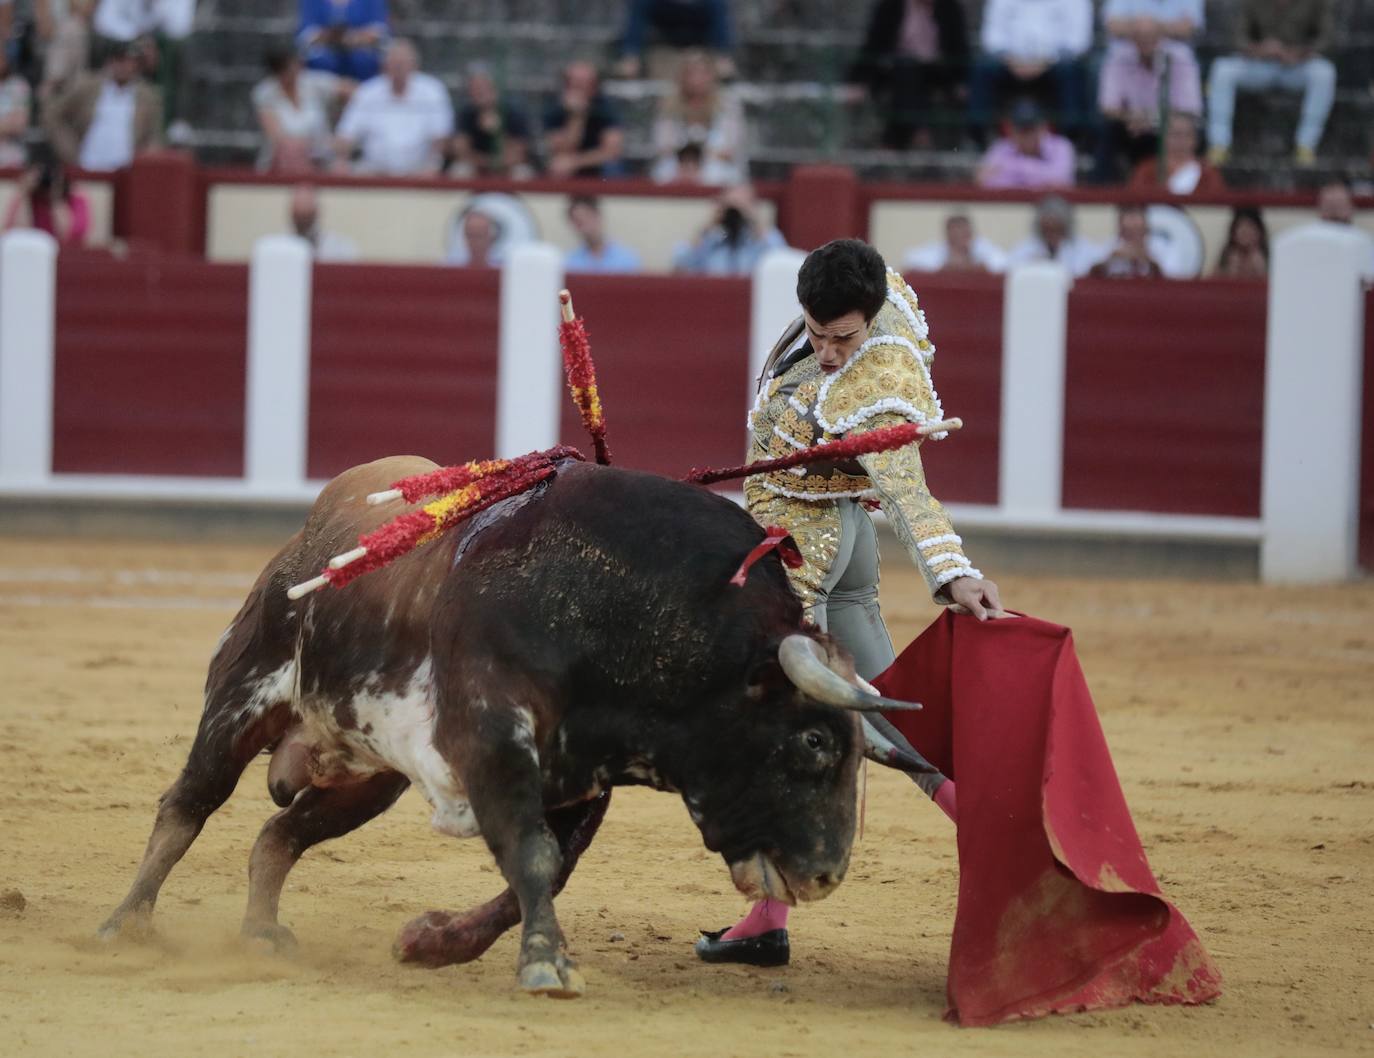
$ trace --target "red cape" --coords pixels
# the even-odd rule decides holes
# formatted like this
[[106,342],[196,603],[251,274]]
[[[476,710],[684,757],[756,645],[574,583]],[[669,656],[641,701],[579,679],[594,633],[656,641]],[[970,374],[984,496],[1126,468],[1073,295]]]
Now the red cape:
[[874,683],[886,696],[922,702],[925,710],[887,716],[930,761],[958,784],[960,882],[947,985],[949,1016],[963,1025],[988,1025],[1018,1018],[1123,1005],[1133,1001],[1197,1004],[1219,996],[1221,975],[1183,915],[1163,896],[1140,844],[1067,628],[1028,617],[984,622],[946,611]]

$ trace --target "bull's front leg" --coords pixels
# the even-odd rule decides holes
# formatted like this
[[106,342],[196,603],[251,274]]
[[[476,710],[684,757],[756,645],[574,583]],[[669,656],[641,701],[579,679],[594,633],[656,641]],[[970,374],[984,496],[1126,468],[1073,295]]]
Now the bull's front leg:
[[436,732],[440,746],[460,743],[461,770],[476,819],[504,877],[518,900],[523,929],[518,968],[519,986],[526,992],[564,998],[581,995],[586,984],[567,951],[565,940],[555,914],[553,898],[563,859],[558,839],[547,824],[543,802],[543,782],[531,710],[506,698],[495,700],[472,695],[467,716],[475,737],[445,739],[443,710]]

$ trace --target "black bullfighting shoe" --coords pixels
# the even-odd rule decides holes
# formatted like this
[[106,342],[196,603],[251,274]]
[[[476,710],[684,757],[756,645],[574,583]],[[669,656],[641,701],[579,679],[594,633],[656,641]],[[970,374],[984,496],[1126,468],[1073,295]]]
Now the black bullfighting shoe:
[[721,939],[726,929],[714,931],[701,931],[702,935],[695,943],[695,950],[700,959],[709,963],[739,963],[763,967],[786,966],[790,960],[790,949],[787,929],[775,929],[752,937],[728,940]]

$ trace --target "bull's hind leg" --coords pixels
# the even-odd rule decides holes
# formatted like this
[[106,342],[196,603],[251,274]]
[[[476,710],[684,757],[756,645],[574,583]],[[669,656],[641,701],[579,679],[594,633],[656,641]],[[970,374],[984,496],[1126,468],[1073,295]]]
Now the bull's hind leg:
[[[502,894],[462,914],[443,911],[431,911],[413,920],[402,929],[393,947],[393,954],[401,961],[436,967],[472,961],[480,957],[503,933],[521,922],[520,906],[513,889],[507,888]],[[548,812],[547,821],[559,843],[562,865],[551,894],[556,897],[563,888],[580,858],[597,831],[609,805],[610,793],[608,789],[591,801]]]
[[305,788],[288,807],[274,815],[264,826],[250,856],[248,904],[242,928],[244,936],[267,939],[279,950],[295,947],[295,936],[277,922],[280,894],[288,873],[307,849],[323,841],[343,836],[387,810],[406,789],[410,781],[396,772],[383,772],[353,785]]
[[279,735],[288,722],[288,707],[282,703],[244,717],[242,722],[214,706],[214,697],[204,713],[184,770],[160,799],[155,823],[135,879],[126,897],[100,927],[99,936],[109,940],[117,936],[133,916],[144,918],[152,912],[160,890],[170,872],[188,850],[209,818],[231,795],[244,768],[254,756]]

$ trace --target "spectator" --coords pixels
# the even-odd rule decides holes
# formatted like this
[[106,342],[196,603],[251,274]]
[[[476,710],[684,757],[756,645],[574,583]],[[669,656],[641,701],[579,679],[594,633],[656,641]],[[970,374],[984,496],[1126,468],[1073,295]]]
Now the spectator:
[[185,62],[186,42],[192,33],[197,0],[98,0],[93,19],[94,33],[109,42],[139,45],[146,75],[158,84],[162,102],[161,119],[165,124],[168,139],[174,143],[188,143],[193,135],[184,113],[188,90],[188,68]]
[[27,155],[24,138],[29,126],[30,102],[31,95],[28,83],[11,68],[7,48],[0,47],[0,167],[19,167],[24,165]]
[[265,60],[269,75],[254,87],[252,98],[264,139],[257,161],[258,169],[287,173],[299,173],[331,162],[331,110],[336,103],[351,94],[352,82],[325,71],[304,69],[302,61],[292,49],[278,47],[269,50]]
[[299,0],[299,27],[296,39],[309,67],[361,82],[369,80],[378,75],[389,32],[386,0]]
[[29,167],[13,193],[5,211],[0,232],[25,227],[44,231],[53,236],[61,246],[83,246],[89,231],[90,215],[89,203],[85,196],[71,188],[61,163],[49,161],[44,164]]
[[945,219],[945,239],[929,243],[908,252],[903,262],[905,270],[933,272],[948,271],[1001,273],[1005,270],[1007,261],[1005,252],[985,238],[976,235],[970,218],[964,213],[954,213]]
[[732,185],[747,180],[747,126],[742,105],[734,94],[722,89],[713,66],[704,52],[694,51],[683,55],[675,91],[663,100],[653,131],[655,158],[651,176],[661,184],[677,180],[678,153],[688,143],[700,145],[703,159],[698,182],[710,185]]
[[1368,281],[1374,281],[1374,240],[1367,232],[1354,226],[1355,209],[1350,183],[1343,178],[1327,180],[1318,191],[1317,206],[1319,220],[1347,227],[1363,238],[1368,248],[1362,276]]
[[88,68],[90,62],[92,21],[96,0],[68,0],[65,14],[59,15],[56,3],[51,0],[36,0],[34,9],[45,44],[41,82],[38,91],[40,99],[44,104],[61,94]]
[[335,167],[346,170],[356,148],[362,149],[357,171],[395,175],[418,175],[436,172],[443,148],[453,132],[454,121],[451,100],[441,81],[418,70],[418,55],[411,41],[397,38],[388,43],[383,60],[383,73],[358,86],[340,118],[335,139]]
[[[728,55],[733,46],[728,0],[629,0],[626,26],[622,40],[622,57],[616,71],[622,77],[638,77],[643,71],[645,54],[650,30],[655,30],[664,43],[674,49],[705,49],[715,53],[715,66],[722,77],[732,77],[735,69]],[[656,70],[651,74],[659,79],[666,79],[664,70]]]
[[565,261],[565,270],[570,273],[635,273],[643,270],[639,255],[628,247],[606,237],[599,201],[591,195],[577,195],[570,199],[567,211],[568,222],[580,238],[580,245],[568,254]]
[[467,100],[459,115],[452,147],[454,162],[453,175],[462,178],[477,176],[505,176],[524,179],[534,174],[530,164],[530,133],[528,121],[520,110],[502,102],[493,75],[488,67],[479,63],[469,67],[465,85]]
[[127,166],[136,155],[160,146],[162,103],[157,91],[137,78],[137,53],[135,44],[115,44],[100,73],[83,75],[45,110],[44,121],[51,146],[62,162],[95,171],[109,171]]
[[1008,267],[1032,261],[1055,261],[1065,266],[1075,276],[1084,275],[1103,255],[1101,248],[1076,236],[1074,232],[1074,216],[1072,206],[1060,196],[1048,196],[1037,205],[1030,236],[1011,250],[1008,256]]
[[1069,140],[1050,131],[1039,108],[1029,99],[1018,101],[1009,114],[1010,131],[987,151],[977,170],[976,179],[979,186],[995,189],[1047,189],[1073,186],[1075,176],[1076,154]]
[[1164,139],[1164,153],[1162,164],[1159,158],[1143,158],[1135,167],[1128,186],[1144,189],[1165,189],[1174,195],[1207,194],[1219,194],[1227,189],[1221,172],[1198,156],[1198,121],[1192,114],[1176,111],[1170,115]]
[[969,55],[968,32],[963,8],[959,0],[877,0],[871,11],[864,43],[847,77],[852,82],[865,84],[885,116],[882,145],[899,150],[930,146],[928,122],[935,94],[950,95],[963,90]]
[[1243,0],[1237,44],[1241,54],[1217,58],[1210,69],[1208,134],[1212,164],[1221,165],[1229,157],[1235,96],[1238,89],[1254,92],[1282,91],[1302,93],[1301,115],[1296,131],[1295,162],[1304,167],[1315,163],[1315,154],[1334,100],[1336,73],[1333,63],[1318,54],[1330,41],[1332,15],[1330,0]]
[[624,145],[624,136],[614,104],[600,91],[599,76],[594,66],[587,62],[573,62],[563,69],[561,95],[547,110],[544,121],[545,143],[550,174],[561,177],[619,176]]
[[[502,192],[485,192],[472,195],[456,213],[448,228],[444,259],[450,265],[484,267],[500,267],[516,247],[539,240],[539,227],[532,213],[519,197]],[[480,214],[481,219],[471,220],[473,214]]]
[[1233,212],[1225,245],[1220,253],[1215,274],[1233,277],[1264,277],[1267,273],[1269,251],[1267,231],[1259,209],[1252,207],[1237,207]]
[[290,203],[290,217],[292,233],[306,240],[310,245],[313,258],[318,261],[338,263],[356,261],[359,256],[358,248],[351,239],[321,230],[318,197],[315,186],[302,182],[293,188]]
[[710,221],[692,243],[678,246],[673,256],[673,271],[686,274],[709,275],[750,275],[761,256],[769,249],[785,247],[786,243],[777,228],[764,226],[758,217],[758,207],[752,188],[748,185],[738,185],[722,192],[718,198]]
[[700,185],[702,181],[703,152],[700,143],[689,142],[679,149],[676,156],[676,166],[674,183],[683,184]]
[[1163,272],[1160,266],[1152,257],[1148,247],[1149,227],[1145,208],[1140,205],[1126,205],[1119,208],[1117,242],[1108,256],[1090,269],[1088,275],[1094,278],[1124,279],[1137,278],[1163,278]]
[[1101,68],[1098,105],[1105,122],[1098,144],[1097,177],[1100,182],[1118,182],[1121,178],[1123,156],[1129,169],[1158,152],[1161,116],[1161,95],[1169,111],[1200,115],[1202,111],[1201,80],[1196,60],[1189,45],[1161,37],[1160,23],[1145,19],[1138,20],[1132,41],[1114,41]]
[[484,268],[498,267],[500,261],[494,251],[499,233],[498,227],[494,220],[479,210],[469,210],[464,214],[461,224],[461,230],[464,253],[451,257],[449,263],[467,267]]
[[1080,134],[1086,120],[1085,57],[1093,38],[1092,0],[989,0],[984,11],[981,36],[982,52],[975,60],[970,79],[969,118],[972,133],[981,141],[991,126],[998,99],[1010,94],[1051,94],[1055,97],[1057,125],[1070,137]]

